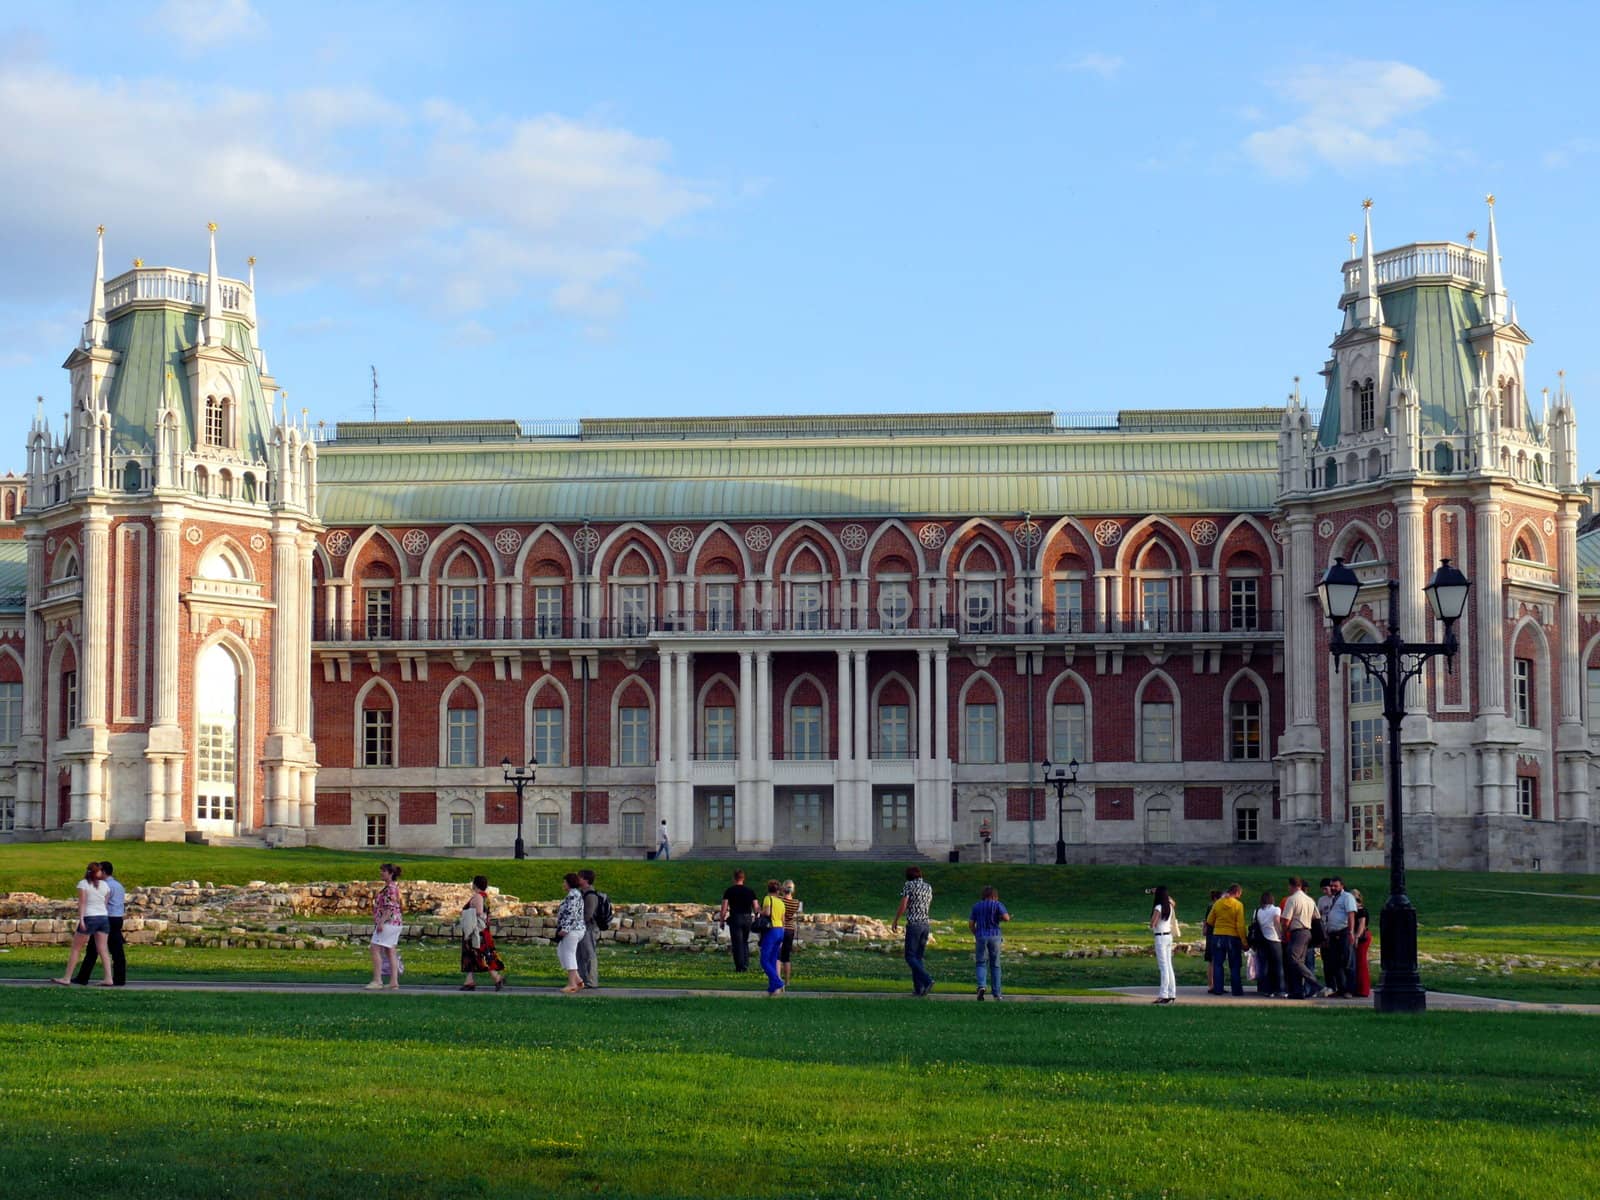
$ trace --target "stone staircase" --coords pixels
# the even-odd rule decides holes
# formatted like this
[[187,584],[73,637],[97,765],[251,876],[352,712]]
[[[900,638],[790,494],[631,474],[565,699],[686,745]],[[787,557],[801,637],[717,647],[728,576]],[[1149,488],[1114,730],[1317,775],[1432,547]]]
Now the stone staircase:
[[226,836],[191,830],[185,832],[185,843],[217,847],[239,847],[261,849],[271,849],[271,844],[265,838],[245,836]]
[[[928,863],[936,860],[909,846],[875,847],[866,851],[845,852],[822,846],[807,845],[803,846],[775,846],[767,851],[752,851],[726,847],[696,847],[683,853],[683,859],[743,861],[782,860]],[[680,857],[674,850],[674,858]]]

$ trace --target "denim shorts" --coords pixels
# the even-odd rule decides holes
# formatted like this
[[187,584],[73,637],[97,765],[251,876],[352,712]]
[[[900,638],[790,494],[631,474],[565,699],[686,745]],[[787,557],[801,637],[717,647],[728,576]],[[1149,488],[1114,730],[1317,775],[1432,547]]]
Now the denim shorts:
[[108,934],[110,929],[108,916],[100,916],[89,916],[82,918],[78,932],[85,935]]

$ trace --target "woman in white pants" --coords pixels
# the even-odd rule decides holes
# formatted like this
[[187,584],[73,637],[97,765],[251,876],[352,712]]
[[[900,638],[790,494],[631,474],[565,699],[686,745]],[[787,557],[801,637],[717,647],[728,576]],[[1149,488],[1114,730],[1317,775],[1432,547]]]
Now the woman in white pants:
[[560,990],[571,995],[584,987],[578,971],[578,947],[585,933],[585,923],[580,878],[576,873],[567,873],[564,881],[569,891],[557,910],[558,964],[568,973],[568,984]]
[[1159,970],[1158,1005],[1169,1004],[1176,1000],[1176,983],[1172,960],[1174,940],[1179,936],[1179,926],[1175,913],[1175,906],[1165,885],[1154,888],[1154,907],[1148,924],[1153,933],[1154,951]]

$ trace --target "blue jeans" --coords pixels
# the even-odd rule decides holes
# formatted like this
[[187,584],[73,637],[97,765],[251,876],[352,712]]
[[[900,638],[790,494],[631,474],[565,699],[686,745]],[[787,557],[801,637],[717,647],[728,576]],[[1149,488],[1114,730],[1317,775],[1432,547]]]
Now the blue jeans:
[[976,982],[980,990],[987,986],[995,998],[1001,998],[1001,969],[1000,956],[1003,939],[1001,934],[976,936],[975,944]]
[[670,846],[668,842],[663,841],[658,844],[657,861],[670,861]]
[[1225,963],[1231,972],[1233,996],[1243,995],[1241,976],[1242,956],[1242,940],[1234,935],[1214,935],[1211,968],[1211,991],[1220,994],[1224,986],[1224,969]]
[[927,923],[907,923],[904,944],[904,957],[912,973],[914,993],[920,995],[930,990],[934,982],[923,961],[929,936],[930,929]]
[[760,943],[760,965],[767,978],[769,995],[782,989],[784,984],[778,970],[778,956],[784,940],[784,931],[781,925],[762,933]]

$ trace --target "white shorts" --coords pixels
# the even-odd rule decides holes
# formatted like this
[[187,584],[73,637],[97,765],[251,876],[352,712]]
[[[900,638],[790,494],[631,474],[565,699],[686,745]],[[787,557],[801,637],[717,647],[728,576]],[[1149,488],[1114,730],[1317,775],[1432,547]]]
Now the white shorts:
[[557,948],[558,952],[558,964],[563,970],[577,971],[577,955],[578,947],[584,936],[584,930],[579,930],[563,934]]
[[376,930],[372,936],[370,944],[376,946],[387,948],[397,948],[403,928],[401,924],[391,924]]

